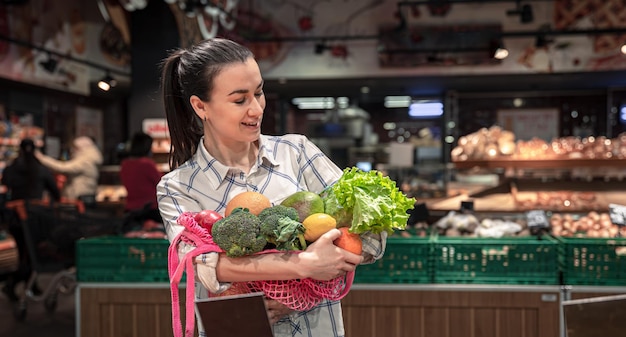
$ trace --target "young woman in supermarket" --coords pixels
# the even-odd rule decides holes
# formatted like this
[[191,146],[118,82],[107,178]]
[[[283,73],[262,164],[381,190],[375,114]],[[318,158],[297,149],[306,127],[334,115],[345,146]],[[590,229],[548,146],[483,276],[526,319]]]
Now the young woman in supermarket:
[[[303,135],[268,136],[261,133],[261,124],[266,103],[263,90],[263,79],[258,65],[249,49],[231,40],[216,38],[203,41],[188,49],[180,49],[171,53],[163,63],[161,83],[165,109],[172,145],[170,155],[171,171],[164,176],[157,187],[158,204],[170,241],[184,228],[176,221],[183,212],[199,212],[206,209],[215,211],[223,215],[229,199],[244,191],[257,191],[268,197],[272,204],[277,204],[296,191],[306,190],[318,193],[339,179],[342,172],[322,151]],[[363,254],[357,255],[335,246],[332,242],[342,234],[333,228],[299,254],[277,253],[238,257],[228,257],[223,254],[211,253],[202,254],[195,259],[195,273],[200,282],[196,288],[196,299],[204,298],[222,293],[234,283],[261,280],[284,280],[308,278],[319,280],[330,280],[355,270],[357,264],[373,262],[383,256],[387,234],[363,234]],[[340,301],[324,300],[310,310],[295,312],[277,301],[267,299],[266,304],[274,336],[309,336],[314,337],[345,336]],[[198,318],[200,336],[211,335],[209,326],[206,333]],[[193,248],[180,245],[179,256]]]

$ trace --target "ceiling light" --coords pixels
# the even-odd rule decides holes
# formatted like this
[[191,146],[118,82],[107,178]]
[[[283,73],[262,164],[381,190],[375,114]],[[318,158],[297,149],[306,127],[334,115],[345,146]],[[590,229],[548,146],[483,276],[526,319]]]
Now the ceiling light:
[[518,15],[520,16],[520,22],[523,23],[532,23],[534,20],[534,16],[532,6],[529,4],[522,5],[520,4],[521,0],[517,0],[517,4],[516,9],[510,10],[509,10],[505,13],[509,16],[513,16]]
[[409,96],[386,96],[384,99],[384,106],[387,108],[398,108],[409,107],[411,103],[412,98]]
[[320,55],[323,54],[326,49],[328,49],[328,46],[323,42],[319,42],[317,43],[316,43],[314,48],[314,52],[316,55]]
[[43,69],[50,73],[52,73],[56,70],[58,63],[57,59],[52,58],[52,55],[48,54],[46,60],[42,61],[39,62]]
[[430,118],[439,117],[443,115],[443,103],[439,101],[422,100],[424,101],[417,101],[412,103],[409,108],[409,116],[419,118]]
[[536,48],[543,48],[547,47],[549,43],[553,42],[552,40],[547,38],[545,34],[539,34],[538,36],[537,34],[535,45]]
[[495,59],[502,60],[509,56],[509,51],[506,49],[501,41],[497,39],[495,39],[490,42],[490,56]]
[[101,79],[97,84],[100,89],[104,91],[109,91],[109,90],[117,85],[117,81],[109,74],[107,73],[104,78]]
[[493,58],[500,60],[504,59],[509,56],[509,52],[506,48],[502,47],[500,47],[495,50]]
[[625,44],[623,45],[622,45],[621,49],[621,53],[624,54],[626,54],[626,44]]

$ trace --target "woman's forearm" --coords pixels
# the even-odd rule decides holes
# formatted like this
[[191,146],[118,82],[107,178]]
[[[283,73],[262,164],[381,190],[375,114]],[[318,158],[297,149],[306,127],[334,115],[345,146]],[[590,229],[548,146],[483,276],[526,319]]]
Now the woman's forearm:
[[328,232],[323,235],[303,252],[297,253],[273,253],[237,258],[230,258],[221,253],[216,268],[217,279],[221,282],[253,281],[262,280],[284,280],[304,278],[311,278],[319,280],[329,280],[354,270],[363,260],[362,256],[348,252],[334,245],[333,241],[341,235],[340,231],[335,229]]
[[302,278],[307,277],[301,273],[302,268],[298,268],[298,262],[299,258],[297,253],[271,253],[259,255],[233,258],[227,257],[221,253],[217,265],[217,278],[222,282],[235,282],[265,280],[284,280]]

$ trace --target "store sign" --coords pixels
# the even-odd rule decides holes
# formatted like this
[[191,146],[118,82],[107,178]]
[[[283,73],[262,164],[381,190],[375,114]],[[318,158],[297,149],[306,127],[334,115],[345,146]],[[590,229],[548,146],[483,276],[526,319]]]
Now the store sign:
[[162,118],[155,118],[153,119],[144,119],[142,124],[142,128],[143,132],[149,135],[154,138],[169,138],[169,131],[166,119]]
[[545,228],[543,229],[549,228],[549,223],[548,218],[545,211],[541,210],[531,210],[526,213],[527,223],[529,229],[536,229]]

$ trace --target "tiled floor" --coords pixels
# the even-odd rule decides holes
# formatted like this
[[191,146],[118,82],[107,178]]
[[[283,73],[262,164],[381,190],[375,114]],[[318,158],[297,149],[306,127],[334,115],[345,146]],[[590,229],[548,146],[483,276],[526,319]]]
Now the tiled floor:
[[[45,308],[43,301],[36,302],[32,300],[26,301],[26,315],[22,321],[16,320],[14,313],[14,304],[7,299],[4,294],[0,292],[0,337],[35,337],[39,336],[46,337],[76,337],[75,300],[74,293],[68,294],[60,294],[57,299],[57,304],[56,309],[52,312],[48,312]],[[42,289],[51,283],[52,278],[52,274],[42,274],[39,283]]]

